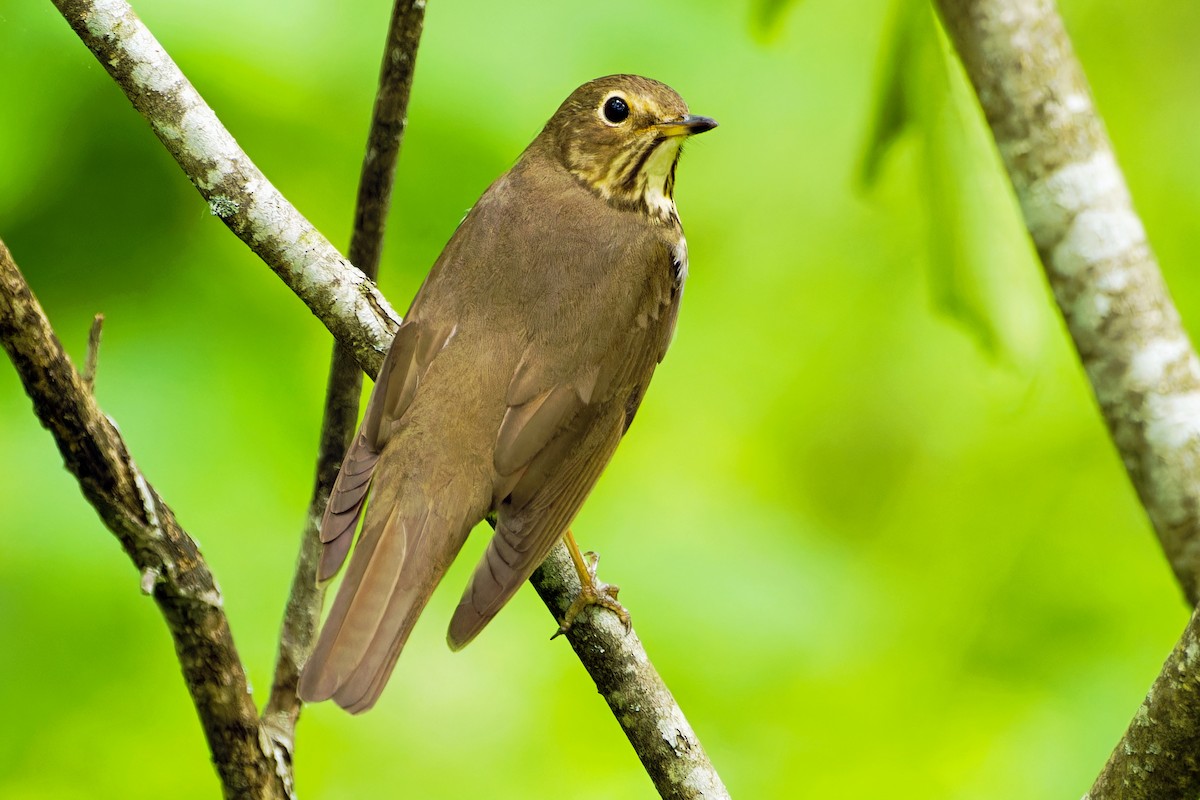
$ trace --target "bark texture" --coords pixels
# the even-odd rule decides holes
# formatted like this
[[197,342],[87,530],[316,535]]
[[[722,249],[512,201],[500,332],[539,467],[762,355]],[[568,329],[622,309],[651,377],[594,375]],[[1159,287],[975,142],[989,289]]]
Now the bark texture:
[[369,279],[356,269],[278,191],[246,155],[169,56],[124,0],[54,0],[56,7],[145,119],[217,216],[285,281],[368,373],[375,374],[400,319]]
[[[626,630],[614,614],[594,608],[579,617],[565,635],[625,733],[660,795],[668,800],[715,800],[730,797],[715,768],[670,691],[650,661],[635,632]],[[557,621],[561,618],[581,589],[566,546],[560,542],[531,578],[531,582]]]
[[[1200,590],[1200,364],[1169,295],[1061,19],[1052,0],[937,0],[942,18],[974,86],[1008,172],[1046,274],[1119,453],[1188,601],[1195,607]],[[1200,793],[1200,636],[1195,615],[1086,800],[1193,797]]]
[[1052,289],[1118,451],[1190,605],[1200,602],[1200,364],[1163,280],[1068,37],[1052,0],[938,0],[937,6],[982,105]]
[[[352,352],[334,343],[318,450],[315,482],[281,630],[279,650],[271,693],[262,718],[275,739],[292,750],[295,726],[302,704],[296,692],[300,672],[311,651],[319,623],[325,587],[317,584],[317,567],[321,549],[318,534],[328,497],[356,427],[363,373]],[[407,121],[406,113],[425,13],[425,0],[396,0],[392,11],[356,201],[355,221],[349,251],[350,258],[372,282],[378,274],[387,214],[390,207],[396,165]]]
[[98,407],[91,392],[70,361],[6,246],[0,241],[0,341],[15,366],[40,422],[52,433],[68,470],[77,478],[84,495],[117,538],[139,572],[141,589],[154,598],[170,630],[186,683],[196,709],[227,798],[284,798],[290,796],[290,761],[282,771],[275,746],[260,734],[258,716],[224,611],[221,594],[194,540],[180,527],[171,510],[137,468],[114,424]]
[[1122,739],[1084,800],[1165,800],[1169,798],[1194,798],[1200,795],[1200,613],[1194,613],[1189,623]]

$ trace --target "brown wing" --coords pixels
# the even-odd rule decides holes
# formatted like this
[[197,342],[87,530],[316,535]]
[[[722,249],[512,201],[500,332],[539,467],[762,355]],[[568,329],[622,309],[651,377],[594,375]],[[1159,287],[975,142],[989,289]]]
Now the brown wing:
[[320,532],[323,547],[318,572],[318,580],[325,581],[333,577],[344,562],[365,503],[379,456],[395,422],[399,420],[410,405],[420,379],[434,356],[444,345],[451,332],[443,327],[422,325],[410,318],[398,331],[376,378],[376,390],[372,391],[361,428],[347,452],[326,506]]
[[[545,558],[575,516],[613,454],[634,413],[671,334],[679,292],[665,247],[661,254],[661,268],[654,270],[629,319],[597,347],[594,359],[580,362],[563,353],[544,352],[562,343],[533,342],[523,356],[507,393],[508,408],[496,438],[495,467],[503,479],[497,492],[498,510],[496,531],[450,623],[448,640],[452,648],[460,648],[477,635]],[[570,375],[555,374],[565,363],[573,365]],[[611,319],[603,322],[611,330]]]

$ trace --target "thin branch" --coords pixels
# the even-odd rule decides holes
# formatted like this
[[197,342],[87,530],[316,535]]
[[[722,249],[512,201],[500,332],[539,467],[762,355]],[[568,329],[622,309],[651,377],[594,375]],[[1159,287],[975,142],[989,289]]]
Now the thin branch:
[[396,164],[407,123],[407,111],[415,66],[415,61],[422,32],[426,4],[425,0],[395,0],[389,25],[380,72],[380,76],[360,179],[356,204],[355,223],[350,246],[351,261],[370,276],[377,275],[387,215],[390,207]]
[[[234,232],[269,265],[327,326],[339,343],[351,350],[363,370],[373,377],[398,319],[364,276],[338,256],[335,250],[265,180],[216,119],[178,69],[123,0],[53,0],[65,17],[150,123],[192,181]],[[590,614],[578,620],[568,638],[574,646],[591,650],[585,663],[612,707],[639,716],[632,726],[631,744],[661,751],[660,739],[670,753],[652,753],[642,759],[658,789],[665,797],[695,798],[728,796],[678,706],[669,695],[636,636],[604,632],[607,615]],[[572,587],[573,569],[554,556],[542,566],[537,581],[552,612],[559,615]],[[614,693],[635,690],[649,701],[646,706],[630,705]],[[611,680],[602,668],[607,661],[609,677],[637,668],[626,681]],[[602,650],[589,643],[603,641]]]
[[97,369],[99,351],[104,315],[99,313],[94,316],[89,332],[84,370],[81,377],[84,385],[89,394],[94,393],[94,386]]
[[281,798],[287,796],[271,765],[275,754],[264,751],[255,708],[215,582],[194,541],[182,530],[170,509],[136,467],[115,425],[105,416],[67,356],[6,246],[0,241],[0,341],[17,370],[42,424],[52,433],[68,470],[76,477],[85,496],[118,540],[141,574],[141,587],[154,597],[173,638],[186,683],[202,725],[227,798]]
[[[715,768],[670,691],[652,664],[635,632],[627,632],[615,614],[588,612],[578,618],[565,635],[625,733],[660,795],[667,800],[728,800],[729,794]],[[558,622],[580,591],[580,584],[565,545],[559,543],[531,578],[531,583]]]
[[1117,448],[1179,582],[1192,607],[1200,600],[1200,364],[1163,280],[1068,37],[1052,0],[938,0],[937,6],[983,107],[1051,286]]
[[[320,616],[325,588],[315,580],[320,551],[318,533],[322,515],[346,450],[355,430],[363,373],[351,354],[335,343],[333,350],[320,438],[314,489],[309,505],[283,624],[272,690],[262,718],[277,742],[291,750],[301,702],[295,691],[301,669],[311,651]],[[349,257],[373,281],[378,271],[384,231],[394,183],[395,167],[407,121],[406,114],[425,11],[425,0],[396,0],[391,17],[360,180]]]
[[142,115],[217,216],[285,281],[368,373],[375,374],[400,319],[371,281],[347,262],[329,242],[278,191],[253,164],[125,0],[53,0],[57,8]]

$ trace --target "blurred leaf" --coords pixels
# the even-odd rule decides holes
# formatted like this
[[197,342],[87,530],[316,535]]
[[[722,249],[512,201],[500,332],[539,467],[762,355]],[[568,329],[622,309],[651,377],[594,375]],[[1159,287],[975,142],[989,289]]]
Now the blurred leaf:
[[757,34],[763,38],[768,38],[776,32],[786,12],[793,6],[798,4],[801,0],[755,0],[753,10],[753,23]]
[[906,76],[912,72],[914,61],[914,47],[919,47],[921,34],[927,26],[922,6],[912,2],[901,2],[894,11],[890,37],[883,45],[885,52],[881,62],[881,72],[871,127],[860,164],[859,180],[865,189],[875,183],[883,157],[911,121],[912,112],[907,94]]
[[997,230],[1008,231],[999,221],[1011,216],[1008,183],[1001,179],[989,133],[980,124],[975,98],[928,4],[904,0],[896,7],[890,39],[886,40],[872,123],[864,148],[858,177],[863,188],[872,188],[880,179],[885,158],[910,127],[920,131],[919,146],[921,193],[926,205],[929,286],[934,309],[959,323],[990,358],[1003,358],[1007,349],[997,318],[997,305],[1005,301],[1004,283],[990,280],[1008,268],[1006,248],[997,246]]
[[937,79],[922,84],[936,86],[922,128],[924,135],[925,194],[929,215],[930,289],[934,307],[963,326],[989,356],[996,357],[1001,346],[991,306],[993,299],[986,290],[987,276],[1004,268],[992,255],[988,234],[991,208],[983,189],[983,173],[975,165],[986,162],[985,144],[969,129],[964,111],[974,98],[950,70],[949,60],[955,58],[939,29],[932,44],[929,61]]

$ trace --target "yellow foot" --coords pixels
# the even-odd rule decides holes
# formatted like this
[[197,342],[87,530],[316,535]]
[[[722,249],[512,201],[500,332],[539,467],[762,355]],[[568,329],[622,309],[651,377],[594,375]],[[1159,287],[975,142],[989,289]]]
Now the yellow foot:
[[551,638],[556,638],[569,630],[580,613],[589,606],[600,606],[614,612],[623,624],[627,633],[631,630],[631,621],[629,613],[618,601],[619,586],[601,582],[595,577],[599,557],[595,552],[580,553],[572,535],[568,530],[565,540],[581,583],[581,591],[568,609],[557,631]]

